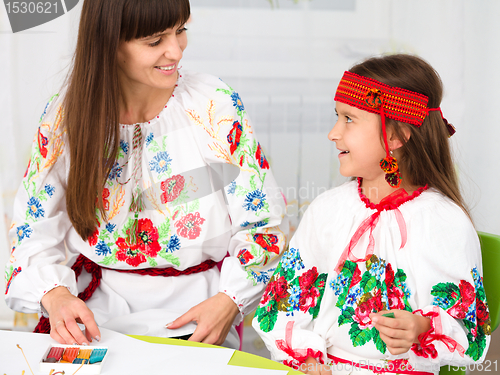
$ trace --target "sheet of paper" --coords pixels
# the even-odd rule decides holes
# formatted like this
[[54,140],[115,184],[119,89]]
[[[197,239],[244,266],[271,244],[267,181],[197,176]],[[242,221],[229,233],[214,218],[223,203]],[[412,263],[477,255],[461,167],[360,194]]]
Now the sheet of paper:
[[[155,344],[134,339],[119,333],[101,328],[102,340],[96,345],[109,347],[108,357],[103,366],[101,374],[105,375],[144,374],[193,374],[216,375],[284,375],[287,371],[263,370],[227,365],[233,354],[234,349],[216,348],[203,348]],[[39,372],[39,362],[49,346],[57,343],[49,335],[0,330],[0,375],[20,375],[24,369],[26,375],[31,374],[21,351],[15,344],[20,345],[24,352],[34,373],[42,375],[49,375]]]

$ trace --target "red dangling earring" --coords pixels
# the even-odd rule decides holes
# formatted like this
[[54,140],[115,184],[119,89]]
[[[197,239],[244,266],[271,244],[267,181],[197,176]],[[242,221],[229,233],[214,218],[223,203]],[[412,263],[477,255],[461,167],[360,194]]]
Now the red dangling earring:
[[380,164],[381,169],[386,173],[385,179],[390,186],[394,188],[399,188],[401,181],[401,176],[396,158],[392,157],[393,151],[389,151],[391,156],[384,157],[386,158],[381,159]]

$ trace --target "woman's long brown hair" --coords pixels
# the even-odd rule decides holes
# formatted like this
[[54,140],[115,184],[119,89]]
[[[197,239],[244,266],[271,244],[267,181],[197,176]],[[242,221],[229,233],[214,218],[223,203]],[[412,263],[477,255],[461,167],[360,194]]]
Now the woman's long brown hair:
[[96,225],[96,210],[100,211],[102,219],[106,220],[102,197],[102,192],[108,176],[114,164],[119,148],[119,117],[120,84],[117,69],[117,50],[121,42],[148,36],[186,22],[190,15],[189,0],[85,0],[82,9],[77,43],[72,69],[67,79],[68,88],[64,100],[64,125],[67,129],[70,153],[70,165],[66,198],[66,203],[69,217],[76,231],[85,240],[94,232]]
[[[439,111],[431,111],[419,129],[415,126],[407,124],[390,119],[386,119],[387,128],[392,130],[397,138],[402,141],[403,145],[398,151],[398,161],[403,181],[412,186],[423,186],[427,185],[438,190],[452,200],[471,218],[470,214],[463,200],[461,193],[450,150],[449,139],[449,133]],[[438,74],[429,64],[419,57],[403,54],[397,54],[371,58],[353,67],[350,71],[359,75],[374,79],[391,86],[405,89],[425,95],[429,98],[427,108],[439,108],[442,99],[443,91],[442,82]],[[406,139],[403,127],[410,131],[410,138]]]

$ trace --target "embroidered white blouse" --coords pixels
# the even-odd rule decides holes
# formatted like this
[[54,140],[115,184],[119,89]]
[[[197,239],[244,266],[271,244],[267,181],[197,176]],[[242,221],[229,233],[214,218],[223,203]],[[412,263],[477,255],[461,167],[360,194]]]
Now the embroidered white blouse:
[[[45,293],[57,286],[66,286],[75,296],[88,285],[91,276],[83,272],[76,283],[71,267],[79,253],[106,268],[129,269],[172,267],[181,271],[210,259],[219,262],[225,257],[220,273],[216,267],[204,272],[176,277],[143,276],[103,269],[101,284],[87,303],[100,326],[128,333],[161,336],[178,336],[191,333],[196,329],[192,324],[170,332],[164,326],[194,306],[219,292],[224,292],[234,300],[241,312],[239,319],[255,308],[282,252],[288,228],[285,213],[285,202],[254,133],[243,104],[238,94],[216,77],[204,74],[182,71],[172,96],[160,114],[147,123],[120,126],[120,151],[103,192],[103,202],[108,218],[107,223],[97,214],[95,233],[84,242],[72,226],[66,211],[65,192],[70,162],[64,120],[63,95],[53,97],[44,111],[33,145],[30,163],[15,201],[14,218],[10,233],[12,253],[6,268],[6,303],[14,310],[28,313],[41,312],[40,300]],[[137,216],[129,209],[133,198],[141,197],[145,207]],[[66,248],[69,255],[66,265]]]
[[[440,365],[464,365],[484,360],[490,340],[490,324],[481,274],[482,270],[480,247],[477,235],[469,219],[457,205],[434,189],[421,189],[409,196],[404,194],[373,205],[359,192],[357,181],[351,181],[320,196],[310,205],[268,285],[253,321],[253,326],[263,338],[274,359],[295,367],[302,365],[307,357],[313,357],[325,364],[332,363],[333,357],[340,359],[334,374],[363,373],[372,374],[375,367],[402,370],[410,365],[422,371],[437,373]],[[406,354],[391,356],[368,315],[386,309],[400,309],[431,317],[432,327],[420,345],[415,344]],[[372,368],[353,370],[345,361],[361,364],[371,364]]]

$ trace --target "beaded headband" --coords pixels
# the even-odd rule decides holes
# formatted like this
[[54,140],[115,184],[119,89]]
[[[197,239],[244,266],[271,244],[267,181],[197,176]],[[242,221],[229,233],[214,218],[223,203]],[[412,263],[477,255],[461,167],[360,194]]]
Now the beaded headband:
[[440,108],[427,108],[428,97],[424,95],[404,89],[387,85],[376,80],[346,71],[337,89],[334,100],[350,105],[362,110],[381,115],[383,136],[386,153],[386,158],[381,160],[380,165],[386,174],[385,179],[392,187],[399,187],[401,182],[401,178],[396,159],[390,155],[387,139],[385,119],[386,117],[418,127],[422,125],[423,121],[430,111],[439,111],[451,137],[455,132],[455,128],[444,119]]

